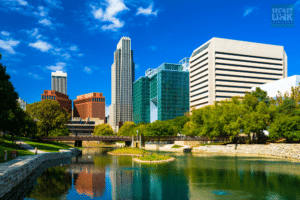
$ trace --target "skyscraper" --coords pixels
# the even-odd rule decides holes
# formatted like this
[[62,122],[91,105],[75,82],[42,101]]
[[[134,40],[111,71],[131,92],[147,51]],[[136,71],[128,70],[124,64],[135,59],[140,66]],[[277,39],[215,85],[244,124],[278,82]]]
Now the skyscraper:
[[67,73],[63,73],[62,71],[55,71],[57,72],[52,72],[51,75],[52,79],[51,84],[51,90],[54,90],[64,94],[67,94]]
[[182,116],[189,111],[189,71],[183,71],[183,67],[182,64],[176,64],[164,63],[155,69],[148,69],[145,74],[147,76],[140,78],[134,82],[133,99],[133,119],[135,123],[146,122],[144,123],[153,122],[156,120],[168,120],[173,119],[179,116]]
[[204,106],[213,104],[216,101],[228,99],[234,96],[244,96],[246,92],[251,92],[251,88],[266,83],[285,78],[287,77],[287,56],[283,46],[272,45],[241,41],[218,38],[213,38],[194,50],[190,58],[190,71],[190,109],[197,109]]
[[133,52],[131,49],[131,39],[128,37],[122,37],[117,45],[117,49],[114,53],[114,62],[111,69],[112,79],[112,92],[111,97],[112,95],[111,105],[109,109],[110,117],[109,125],[111,125],[115,132],[117,132],[119,128],[119,125],[127,121],[133,121],[133,98],[132,93],[133,89],[134,75],[135,69],[133,59]]

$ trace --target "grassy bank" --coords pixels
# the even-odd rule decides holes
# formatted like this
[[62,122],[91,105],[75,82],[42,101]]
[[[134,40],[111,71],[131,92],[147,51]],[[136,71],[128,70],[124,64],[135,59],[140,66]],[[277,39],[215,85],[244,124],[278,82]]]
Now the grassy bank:
[[41,142],[27,141],[23,141],[29,145],[34,146],[32,147],[37,147],[38,150],[41,150],[47,152],[59,152],[60,149],[66,149],[73,148],[72,146],[65,144],[57,142],[46,142],[48,143]]
[[0,138],[0,163],[6,162],[4,160],[4,151],[7,150],[7,161],[14,159],[11,156],[11,151],[16,150],[18,151],[18,156],[23,156],[32,155],[35,153],[32,153],[29,151],[19,147],[19,145],[13,144],[11,140],[7,139]]
[[184,146],[179,145],[175,145],[171,148],[180,148]]

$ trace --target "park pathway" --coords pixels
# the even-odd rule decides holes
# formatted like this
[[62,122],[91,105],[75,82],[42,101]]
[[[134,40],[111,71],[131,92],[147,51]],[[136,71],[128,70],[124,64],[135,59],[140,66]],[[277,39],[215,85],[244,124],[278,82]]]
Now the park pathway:
[[[19,146],[33,153],[35,153],[35,147],[33,147],[30,145],[29,145],[23,141],[16,141],[16,145],[17,144],[21,145]],[[37,152],[38,154],[43,153],[48,153],[46,152],[41,150],[37,150]]]

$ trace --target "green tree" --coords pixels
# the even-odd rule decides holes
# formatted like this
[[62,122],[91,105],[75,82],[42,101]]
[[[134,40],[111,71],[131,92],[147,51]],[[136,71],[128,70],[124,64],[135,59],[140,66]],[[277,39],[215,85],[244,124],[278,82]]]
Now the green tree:
[[184,126],[189,120],[190,122],[190,118],[188,116],[184,115],[185,116],[180,116],[175,118],[171,120],[169,120],[165,121],[171,124],[176,127],[177,131],[177,133],[181,133]]
[[113,135],[114,133],[113,129],[112,128],[109,124],[100,124],[96,126],[95,125],[94,131],[94,135],[101,136],[109,135]]
[[137,133],[134,132],[136,126],[134,122],[125,122],[121,127],[118,132],[117,135],[122,136],[130,136]]
[[56,132],[60,129],[62,130],[65,129],[64,126],[69,120],[70,119],[70,115],[67,111],[66,109],[60,107],[59,103],[56,101],[46,99],[42,101],[31,104],[28,104],[26,110],[32,118],[36,120],[37,121],[38,135],[39,136],[49,136],[50,132],[52,134]]
[[197,136],[201,131],[199,126],[192,121],[189,121],[185,123],[183,128],[181,132],[183,135],[190,136]]
[[177,134],[177,129],[174,125],[170,124],[165,121],[156,121],[148,125],[147,126],[147,136],[173,136]]
[[147,126],[144,122],[144,124],[141,123],[137,125],[134,129],[134,133],[137,133],[138,130],[139,135],[144,135],[142,136],[149,134],[147,132],[147,128],[148,124]]
[[[11,119],[11,112],[14,113],[18,106],[17,103],[18,94],[13,86],[13,85],[10,80],[10,76],[6,73],[6,66],[4,66],[0,63],[0,114],[0,128],[4,133],[9,130],[13,128],[11,123],[9,123],[9,119]],[[0,54],[0,60],[2,56],[0,52]],[[4,136],[5,138],[5,133]]]
[[269,132],[269,136],[271,139],[275,139],[282,138],[282,137],[286,138],[288,142],[295,141],[299,141],[300,139],[300,116],[291,116],[283,114],[281,116],[280,114],[270,126],[268,130]]

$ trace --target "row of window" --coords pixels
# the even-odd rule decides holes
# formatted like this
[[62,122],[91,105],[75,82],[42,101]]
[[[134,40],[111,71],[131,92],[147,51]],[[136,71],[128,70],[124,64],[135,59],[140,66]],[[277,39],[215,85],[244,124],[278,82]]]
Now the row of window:
[[209,97],[207,96],[204,97],[191,101],[192,102],[198,101]]
[[257,82],[243,81],[228,80],[220,79],[216,79],[216,81],[228,82],[243,83],[256,84],[261,85],[262,84],[266,84],[262,82]]
[[190,66],[190,71],[193,72],[192,69],[199,64],[204,62],[204,61],[208,60],[208,57],[206,57],[206,58],[193,65]]
[[216,61],[219,60],[226,60],[233,61],[244,62],[255,63],[260,64],[264,64],[273,65],[282,66],[282,64],[272,63],[263,62],[253,61],[239,59],[235,59],[225,58],[216,57]]
[[208,104],[208,101],[205,102],[191,106],[191,109],[197,106],[202,106],[200,105]]
[[227,71],[239,72],[246,73],[260,74],[273,75],[278,76],[282,76],[282,72],[281,74],[277,74],[276,72],[276,74],[272,73],[258,72],[248,71],[238,70],[226,69],[220,68],[216,68],[216,70]]
[[190,65],[191,64],[203,57],[209,53],[207,52],[205,53],[194,60],[192,61],[191,61]]
[[278,80],[278,78],[271,78],[257,77],[245,76],[235,75],[221,74],[214,74],[217,76],[224,76],[233,77],[246,78],[257,79],[272,80]]
[[196,51],[195,51],[191,57],[193,57],[200,53],[201,52],[209,47],[210,43],[211,42],[208,43]]
[[207,79],[203,81],[194,85],[191,85],[191,89],[192,88],[199,85],[208,81],[208,79]]
[[230,91],[220,90],[216,90],[216,92],[229,93],[240,93],[245,94],[245,92],[239,91]]
[[208,74],[206,74],[192,81],[189,82],[192,83],[203,78],[208,76]]
[[248,55],[236,54],[230,53],[218,52],[214,52],[217,54],[231,55],[236,56],[240,56],[252,58],[266,59],[273,60],[282,61],[282,59],[272,58],[266,57],[252,56]]
[[56,96],[47,96],[49,95],[46,96],[42,95],[42,99],[47,99],[56,100]]
[[95,102],[105,102],[105,99],[103,98],[92,98],[92,101]]
[[251,87],[241,86],[237,86],[233,85],[235,86],[231,85],[216,85],[216,87],[226,87],[239,88],[251,89]]
[[192,96],[190,97],[192,98],[199,95],[203,94],[208,92],[209,91],[205,91],[203,92],[202,92]]
[[260,69],[271,70],[282,71],[282,69],[273,68],[261,67],[254,66],[244,65],[229,64],[224,63],[220,63],[216,62],[216,65],[220,65],[233,66],[239,67],[252,68]]
[[204,86],[199,88],[191,91],[191,93],[202,89],[208,87],[208,85],[206,85]]
[[208,71],[208,68],[205,69],[200,72],[195,74],[195,75],[189,77],[192,78],[206,71]]

